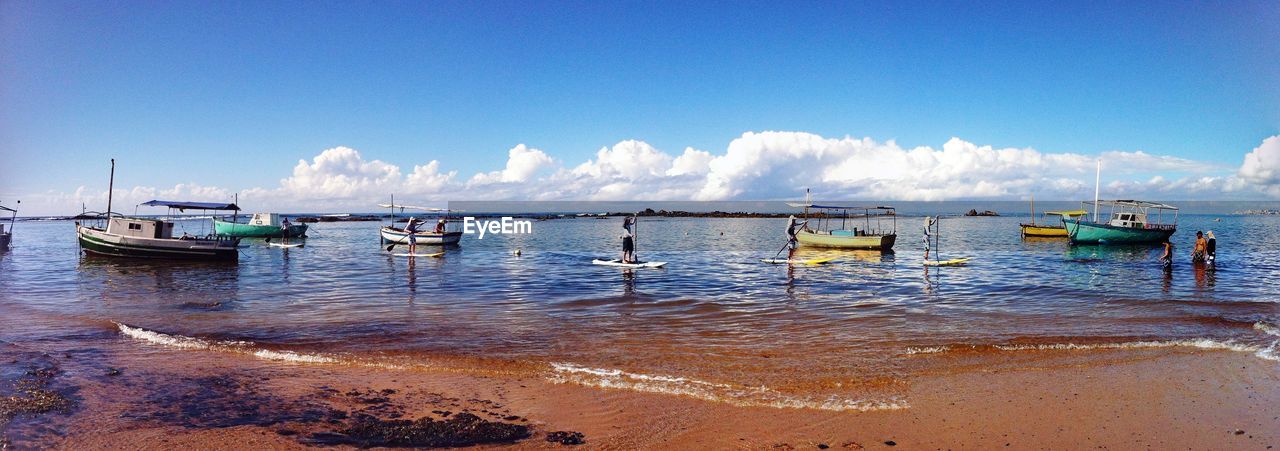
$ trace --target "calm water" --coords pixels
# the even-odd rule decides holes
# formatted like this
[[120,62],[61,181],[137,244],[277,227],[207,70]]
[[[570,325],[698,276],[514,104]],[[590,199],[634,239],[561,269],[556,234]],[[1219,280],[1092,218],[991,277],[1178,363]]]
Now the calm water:
[[[1184,214],[1175,240],[1179,261],[1168,275],[1157,264],[1158,247],[1071,247],[1061,240],[1023,240],[1016,225],[1027,217],[951,218],[943,220],[943,257],[975,257],[968,267],[923,269],[920,217],[899,217],[896,253],[805,251],[800,256],[839,255],[831,265],[791,267],[758,263],[780,249],[784,219],[645,219],[640,223],[640,258],[668,262],[666,269],[628,270],[590,265],[591,258],[616,258],[620,218],[535,221],[533,236],[468,236],[441,259],[392,257],[379,246],[376,222],[316,223],[304,248],[284,250],[246,239],[239,264],[158,263],[85,257],[78,251],[72,222],[19,222],[12,250],[0,255],[0,309],[9,327],[0,328],[0,340],[13,343],[108,340],[135,342],[137,350],[181,348],[197,352],[243,352],[279,360],[328,363],[446,367],[464,371],[507,373],[581,384],[678,393],[743,404],[858,409],[896,406],[890,387],[917,374],[964,364],[968,355],[1007,354],[1009,360],[1029,349],[1076,347],[1201,347],[1230,349],[1275,360],[1280,309],[1280,217]],[[1219,268],[1209,272],[1188,262],[1194,230],[1215,230],[1219,240]],[[180,226],[194,233],[209,227],[192,220]]]

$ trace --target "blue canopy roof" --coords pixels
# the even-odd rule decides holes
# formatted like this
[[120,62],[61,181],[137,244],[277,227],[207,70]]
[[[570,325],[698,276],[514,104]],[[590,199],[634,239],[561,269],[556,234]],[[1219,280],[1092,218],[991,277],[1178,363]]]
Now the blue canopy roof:
[[175,201],[152,200],[139,205],[152,206],[163,206],[171,208],[175,208],[181,210],[191,209],[196,210],[226,210],[237,211],[241,209],[234,203],[221,203],[199,202]]

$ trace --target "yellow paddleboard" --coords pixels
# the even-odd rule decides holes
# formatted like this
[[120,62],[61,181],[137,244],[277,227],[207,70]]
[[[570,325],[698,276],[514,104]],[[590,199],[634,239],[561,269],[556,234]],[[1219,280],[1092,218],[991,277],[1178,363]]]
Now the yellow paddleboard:
[[955,259],[945,260],[940,261],[932,260],[928,260],[924,261],[924,266],[960,266],[965,264],[973,258],[959,258]]

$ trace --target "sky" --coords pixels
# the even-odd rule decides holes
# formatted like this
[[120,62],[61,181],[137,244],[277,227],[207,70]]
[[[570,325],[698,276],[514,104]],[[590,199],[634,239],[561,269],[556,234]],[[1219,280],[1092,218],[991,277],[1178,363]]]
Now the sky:
[[67,214],[104,209],[110,158],[116,158],[116,198],[127,204],[158,198],[228,200],[238,193],[245,209],[293,212],[360,211],[391,196],[424,204],[452,200],[725,200],[798,198],[808,188],[826,198],[891,200],[1026,199],[1074,200],[1092,197],[1095,160],[1103,159],[1103,198],[1280,200],[1280,7],[1273,2],[571,2],[208,2],[8,0],[0,3],[0,205],[22,199],[22,214]]

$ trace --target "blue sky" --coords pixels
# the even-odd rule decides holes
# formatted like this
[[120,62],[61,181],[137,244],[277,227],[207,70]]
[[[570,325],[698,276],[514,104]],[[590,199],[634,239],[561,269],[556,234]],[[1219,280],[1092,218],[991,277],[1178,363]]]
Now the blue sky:
[[[363,160],[381,160],[407,171],[433,160],[462,179],[503,168],[511,149],[521,144],[538,149],[567,169],[596,157],[599,149],[636,139],[675,157],[688,146],[720,156],[743,132],[796,131],[834,139],[850,136],[940,149],[952,136],[982,146],[1089,155],[1110,151],[1142,152],[1216,165],[1207,175],[1228,177],[1267,138],[1280,133],[1280,8],[1273,2],[1192,3],[1188,2],[856,2],[404,2],[117,2],[7,1],[0,4],[0,192],[8,196],[73,191],[82,186],[103,189],[107,158],[116,157],[124,185],[165,187],[188,182],[233,191],[278,187],[299,162],[341,145],[355,149]],[[1140,171],[1130,178],[1146,180],[1160,171]]]

